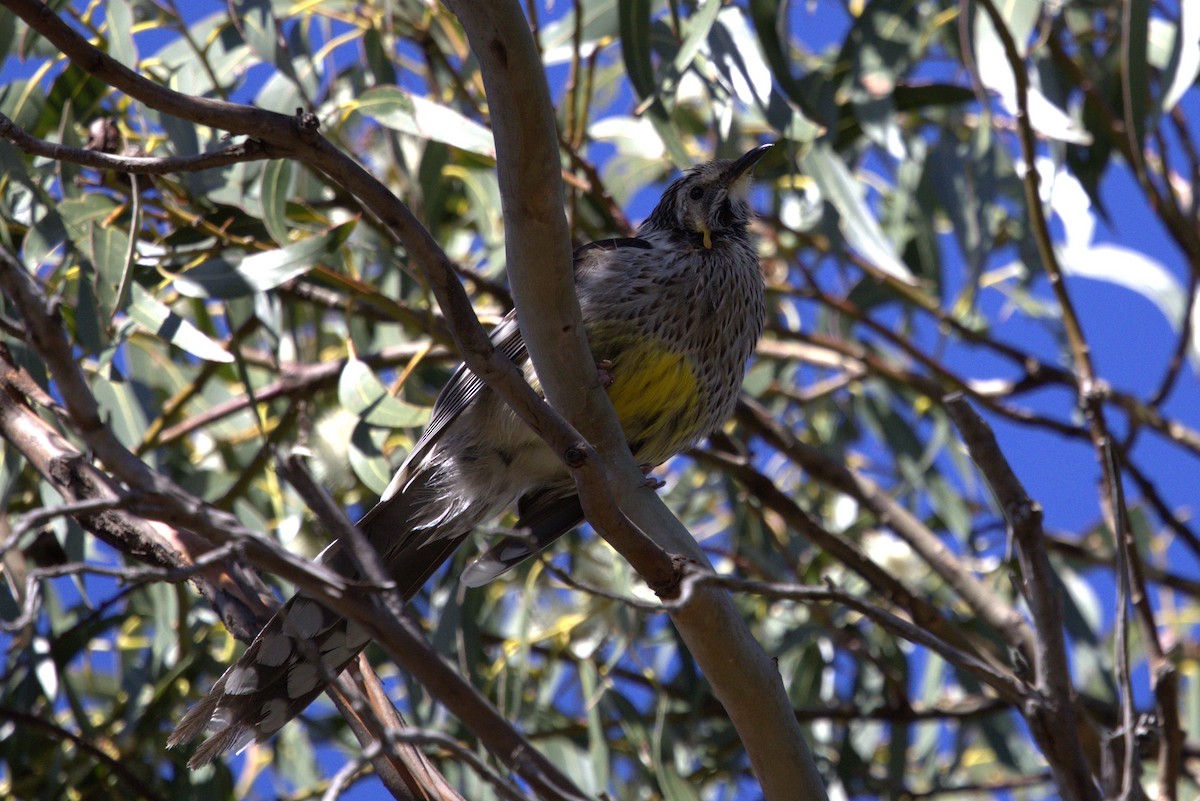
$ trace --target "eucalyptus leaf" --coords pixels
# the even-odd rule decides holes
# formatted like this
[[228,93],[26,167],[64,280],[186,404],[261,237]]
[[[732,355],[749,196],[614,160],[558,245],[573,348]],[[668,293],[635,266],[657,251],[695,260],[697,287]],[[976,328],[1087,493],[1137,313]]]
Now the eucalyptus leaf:
[[277,249],[234,260],[223,258],[211,259],[187,271],[175,279],[175,288],[186,297],[232,299],[270,290],[311,270],[319,264],[335,268],[341,261],[340,249],[356,225],[351,221],[337,226],[326,232]]
[[289,227],[287,219],[287,203],[292,189],[294,168],[292,160],[278,159],[267,163],[262,172],[260,188],[264,225],[274,241],[281,246],[287,246],[290,242]]
[[564,15],[546,24],[541,30],[540,40],[544,50],[543,61],[548,67],[566,63],[574,58],[575,50],[576,11],[581,10],[579,52],[581,57],[588,58],[593,54],[599,41],[616,37],[619,30],[618,0],[584,0],[569,7]]
[[[1200,0],[1181,0],[1179,5],[1180,15],[1180,23],[1175,30],[1168,63],[1165,69],[1164,83],[1166,87],[1160,102],[1160,108],[1163,113],[1167,113],[1176,106],[1185,93],[1193,86],[1200,73]],[[1152,27],[1155,21],[1151,19],[1150,23]]]
[[816,181],[822,195],[839,213],[839,226],[848,243],[881,271],[906,283],[916,282],[910,270],[900,259],[893,244],[887,238],[877,220],[866,204],[861,187],[838,156],[825,144],[817,143],[801,159],[801,168]]
[[384,455],[383,447],[386,440],[386,430],[363,422],[354,429],[350,442],[349,459],[353,471],[374,495],[382,495],[391,480],[393,469]]
[[138,52],[133,36],[134,19],[131,4],[132,0],[110,0],[105,5],[105,13],[109,28],[107,40],[110,54],[126,67],[136,69],[138,62]]
[[342,407],[359,416],[362,421],[368,425],[389,428],[411,427],[423,424],[428,418],[429,410],[409,404],[391,395],[367,365],[359,359],[351,357],[343,368],[338,384],[338,399]]
[[200,331],[189,321],[176,313],[148,293],[139,285],[135,283],[131,287],[131,302],[128,314],[145,330],[168,341],[200,359],[221,363],[232,363],[235,359],[222,346]]
[[495,145],[491,131],[478,123],[445,106],[409,92],[397,86],[382,86],[368,90],[345,110],[358,112],[393,130],[430,140],[441,142],[476,154],[495,158]]
[[146,411],[136,387],[131,382],[115,377],[110,379],[96,374],[92,380],[92,389],[100,409],[102,419],[106,421],[122,444],[129,448],[136,447],[146,432],[148,421]]

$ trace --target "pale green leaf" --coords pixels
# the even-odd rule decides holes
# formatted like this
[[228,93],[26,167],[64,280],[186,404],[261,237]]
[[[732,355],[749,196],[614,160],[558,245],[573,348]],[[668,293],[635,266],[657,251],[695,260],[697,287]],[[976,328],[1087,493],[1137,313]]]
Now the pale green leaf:
[[[1176,30],[1170,51],[1170,58],[1165,70],[1166,74],[1163,79],[1167,87],[1160,102],[1160,108],[1163,113],[1170,112],[1200,75],[1200,0],[1180,0],[1180,23]],[[1152,28],[1157,20],[1151,19]]]
[[109,27],[107,39],[109,54],[127,67],[136,69],[138,62],[137,48],[132,33],[134,21],[130,0],[110,0],[105,6],[105,12]]
[[839,213],[841,231],[851,246],[881,271],[907,283],[915,281],[909,269],[899,257],[894,244],[888,240],[877,220],[865,202],[860,183],[856,181],[842,160],[826,144],[818,144],[801,158],[801,167],[817,183],[823,198],[830,202]]
[[446,144],[481,155],[495,158],[495,145],[491,131],[478,123],[449,108],[395,86],[382,86],[368,90],[346,109],[358,112],[393,130]]
[[387,434],[385,429],[363,423],[356,426],[350,440],[349,459],[355,474],[375,495],[381,495],[387,487],[392,475],[392,467],[384,455],[383,449]]
[[356,222],[350,221],[325,232],[279,249],[253,255],[236,262],[222,258],[209,260],[175,278],[176,289],[183,295],[189,297],[230,299],[247,296],[272,289],[307,272],[319,264],[333,267],[341,263],[340,249],[354,228]]
[[260,190],[264,225],[275,242],[282,247],[289,245],[289,228],[287,220],[287,204],[293,181],[293,164],[291,160],[279,159],[267,163],[262,171]]
[[222,363],[232,363],[235,359],[223,347],[199,330],[189,321],[176,313],[147,292],[135,282],[131,287],[131,303],[128,311],[131,318],[150,333],[162,338],[200,359]]
[[359,416],[361,420],[369,425],[390,428],[412,427],[423,424],[428,418],[429,410],[409,404],[393,396],[365,363],[353,356],[347,362],[341,373],[338,384],[338,399],[342,407]]

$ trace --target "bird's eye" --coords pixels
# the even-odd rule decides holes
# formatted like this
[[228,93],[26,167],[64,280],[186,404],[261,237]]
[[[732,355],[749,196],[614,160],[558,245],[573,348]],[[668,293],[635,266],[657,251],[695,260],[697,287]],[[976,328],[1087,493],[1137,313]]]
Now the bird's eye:
[[704,195],[704,188],[697,186],[690,189],[688,195],[691,200],[700,200]]

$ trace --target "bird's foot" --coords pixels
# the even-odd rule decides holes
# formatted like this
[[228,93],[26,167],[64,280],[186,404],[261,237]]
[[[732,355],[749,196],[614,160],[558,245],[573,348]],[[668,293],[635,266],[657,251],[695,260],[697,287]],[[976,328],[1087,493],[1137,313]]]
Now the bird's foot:
[[604,359],[596,362],[596,367],[597,373],[601,387],[608,389],[614,382],[614,377],[612,373],[613,363],[610,359]]
[[649,475],[655,466],[648,464],[641,464],[640,468],[645,478],[645,486],[653,490],[658,490],[665,486],[666,482],[658,477]]

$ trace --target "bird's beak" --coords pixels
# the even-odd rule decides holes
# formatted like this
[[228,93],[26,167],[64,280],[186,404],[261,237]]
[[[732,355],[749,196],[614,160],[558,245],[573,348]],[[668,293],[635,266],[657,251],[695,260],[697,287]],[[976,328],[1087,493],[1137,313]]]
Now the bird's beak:
[[746,174],[773,148],[775,144],[764,144],[752,149],[737,159],[725,170],[725,181],[730,184]]

